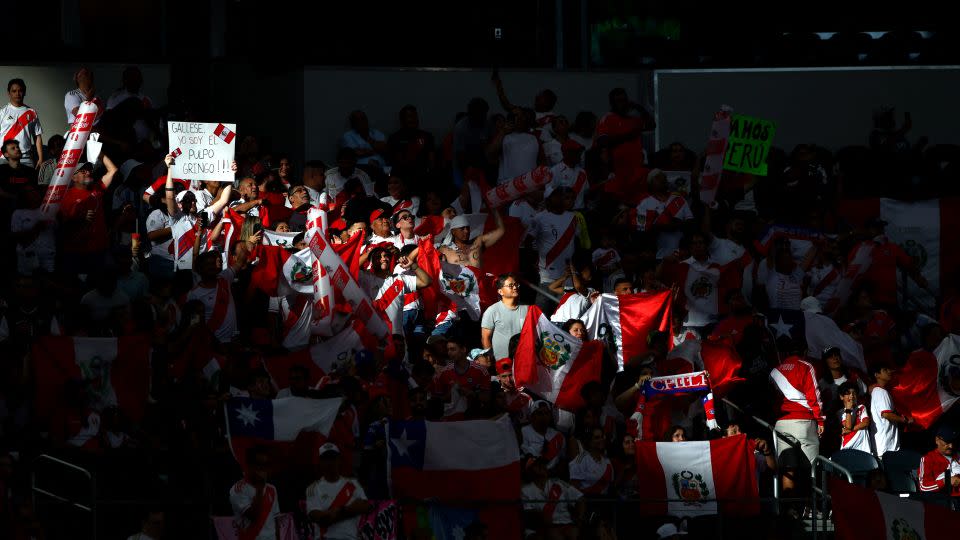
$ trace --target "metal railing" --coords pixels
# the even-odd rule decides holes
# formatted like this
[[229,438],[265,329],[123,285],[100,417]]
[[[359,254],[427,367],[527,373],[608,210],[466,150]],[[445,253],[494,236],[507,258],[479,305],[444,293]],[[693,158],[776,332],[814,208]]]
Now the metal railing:
[[[96,481],[92,472],[82,467],[47,454],[42,454],[33,459],[31,470],[31,490],[33,506],[37,509],[37,494],[45,496],[90,514],[91,520],[92,538],[97,538],[96,491]],[[82,504],[77,501],[38,486],[38,465],[44,463],[50,463],[79,473],[85,477],[89,483],[90,496],[89,505]]]
[[[726,398],[721,398],[724,403],[750,418],[759,425],[768,430],[773,434],[774,454],[779,457],[778,445],[784,443],[798,450],[800,446],[798,441],[794,440],[781,432],[775,429],[775,427],[764,420],[756,416],[747,414],[745,410]],[[779,515],[780,509],[781,477],[779,469],[773,476],[773,488],[774,510]]]
[[[817,455],[811,464],[811,478],[812,516],[813,538],[816,540],[818,533],[817,523],[818,519],[816,512],[820,511],[821,528],[826,531],[830,508],[828,504],[830,500],[828,478],[829,472],[839,472],[846,476],[847,481],[853,485],[854,479],[851,471],[822,455]],[[822,468],[820,477],[821,483],[820,487],[817,486],[817,474],[818,464]],[[820,508],[818,509],[818,496],[820,494]]]

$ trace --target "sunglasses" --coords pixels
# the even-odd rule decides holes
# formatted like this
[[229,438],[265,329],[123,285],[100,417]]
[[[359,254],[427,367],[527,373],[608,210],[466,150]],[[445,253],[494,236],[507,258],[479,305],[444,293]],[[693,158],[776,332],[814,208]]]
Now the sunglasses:
[[408,214],[401,216],[397,219],[400,220],[408,220],[412,221],[414,219],[412,215]]

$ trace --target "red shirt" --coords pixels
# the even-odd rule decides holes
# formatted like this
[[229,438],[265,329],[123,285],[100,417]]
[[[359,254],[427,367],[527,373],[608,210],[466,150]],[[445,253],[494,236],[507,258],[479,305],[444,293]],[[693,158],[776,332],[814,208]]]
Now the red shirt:
[[719,322],[714,329],[710,337],[719,337],[730,336],[734,345],[738,345],[742,339],[744,330],[753,323],[754,315],[750,315],[738,316],[730,315]]
[[[882,305],[895,305],[897,301],[897,294],[898,280],[897,267],[907,269],[913,268],[913,259],[896,244],[882,237],[881,241],[873,240],[875,246],[872,251],[872,262],[862,278],[873,285],[874,289],[872,299],[874,303]],[[850,253],[856,253],[856,248]]]
[[[641,180],[643,168],[643,146],[640,135],[614,147],[611,154],[615,175],[623,185],[636,185],[633,183]],[[639,117],[624,116],[611,112],[604,115],[600,120],[597,127],[597,136],[622,136],[638,130],[644,127],[643,119]],[[640,191],[646,191],[645,179],[639,187]]]
[[[62,250],[67,253],[89,253],[102,252],[108,248],[108,239],[104,203],[105,187],[101,181],[96,181],[90,184],[90,190],[75,187],[71,187],[65,194],[60,209],[60,213],[63,219],[71,222],[62,228],[63,236]],[[92,222],[86,221],[86,213],[90,210],[94,211],[94,217]]]
[[444,395],[456,383],[462,388],[469,388],[474,391],[481,389],[485,390],[490,388],[490,376],[486,371],[479,367],[470,364],[467,369],[463,374],[459,374],[453,364],[451,364],[439,372],[436,377],[436,391]]

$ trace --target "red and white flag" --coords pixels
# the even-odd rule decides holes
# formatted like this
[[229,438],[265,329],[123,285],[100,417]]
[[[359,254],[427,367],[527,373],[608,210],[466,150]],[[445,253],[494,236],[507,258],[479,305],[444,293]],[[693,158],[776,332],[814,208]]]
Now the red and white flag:
[[960,527],[960,514],[945,507],[904,498],[851,484],[841,479],[833,478],[828,485],[833,508],[832,517],[835,527],[835,539],[840,540],[881,539],[896,540],[908,539],[925,540],[954,540]]
[[669,331],[671,324],[672,290],[616,296],[611,294],[600,295],[583,317],[584,321],[591,339],[606,339],[611,335],[616,348],[616,353],[619,369],[623,369],[624,361],[644,353],[647,349],[647,337],[651,331]]
[[388,322],[382,314],[375,310],[373,303],[351,274],[349,268],[329,243],[324,240],[322,234],[315,234],[311,239],[309,248],[329,276],[332,289],[339,292],[346,303],[350,305],[355,318],[368,330],[374,335],[380,338],[384,338],[391,332]]
[[235,137],[235,133],[222,123],[219,123],[214,130],[214,134],[226,143],[229,144],[233,141]]
[[57,408],[63,406],[62,400],[64,388],[68,381],[78,381],[84,383],[89,406],[98,411],[115,405],[129,418],[136,420],[142,417],[149,393],[151,348],[149,339],[144,337],[98,338],[74,337],[51,337],[39,338],[32,349],[33,363],[36,373],[36,414],[42,418],[49,418]]
[[552,174],[549,167],[544,166],[540,166],[511,180],[501,183],[496,187],[490,189],[485,195],[488,206],[492,208],[498,207],[514,200],[543,187],[552,180]]
[[708,140],[703,172],[701,176],[701,185],[700,198],[703,203],[710,204],[715,201],[717,191],[719,187],[725,153],[730,130],[732,108],[724,105],[721,110],[715,113]]
[[263,232],[263,245],[276,246],[288,249],[293,247],[293,239],[300,234],[296,232],[277,232],[266,228]]
[[912,353],[898,375],[896,384],[891,390],[891,394],[899,411],[914,419],[917,424],[927,429],[945,412],[960,399],[960,336],[950,333],[932,353],[922,350]]
[[[911,308],[934,314],[936,296],[948,286],[955,285],[943,282],[960,271],[960,253],[950,242],[955,237],[948,233],[960,229],[960,198],[947,198],[910,202],[880,198],[842,203],[839,213],[856,225],[870,218],[878,216],[887,223],[884,233],[891,242],[897,245],[911,258],[913,263],[928,282],[931,293],[920,289],[912,279],[908,279],[906,290],[899,286],[899,301]],[[860,277],[866,277],[874,281],[888,281],[893,278],[899,283],[903,273],[883,275],[880,269],[871,268],[874,253],[869,249],[871,242],[865,242],[851,252],[848,273],[855,272],[847,281]],[[844,286],[839,299],[841,304],[846,298],[852,285],[841,282]],[[858,253],[860,247],[864,247],[862,253]]]
[[760,512],[753,444],[743,434],[709,441],[675,442],[636,442],[637,477],[647,479],[640,483],[637,497],[645,502],[639,503],[639,509],[644,514],[692,517],[722,513],[726,515],[752,515]]
[[98,105],[93,101],[85,101],[80,105],[74,122],[66,136],[64,147],[57,163],[57,167],[51,178],[42,203],[41,210],[45,216],[50,217],[56,214],[65,195],[72,182],[72,176],[91,132],[99,110]]
[[514,374],[517,384],[555,404],[559,408],[577,411],[584,403],[579,390],[590,381],[600,381],[603,351],[603,343],[595,340],[584,343],[554,324],[535,306],[530,306],[528,310],[515,356]]

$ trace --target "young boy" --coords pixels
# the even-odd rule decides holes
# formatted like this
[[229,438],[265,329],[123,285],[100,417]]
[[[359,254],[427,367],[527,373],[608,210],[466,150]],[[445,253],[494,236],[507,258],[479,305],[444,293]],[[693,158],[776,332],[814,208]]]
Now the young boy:
[[838,393],[844,408],[838,412],[841,424],[841,449],[853,449],[871,453],[869,437],[870,420],[864,404],[859,403],[857,383],[847,381],[840,385]]

